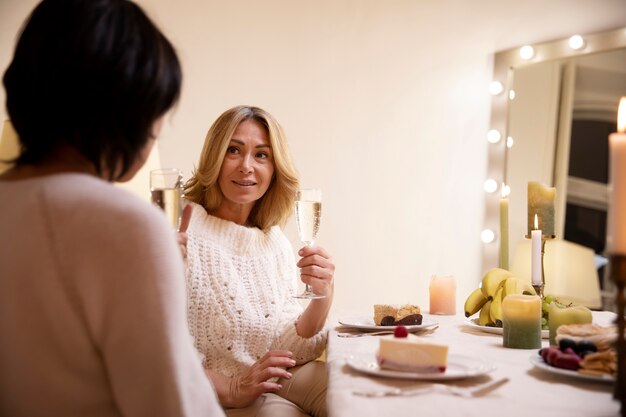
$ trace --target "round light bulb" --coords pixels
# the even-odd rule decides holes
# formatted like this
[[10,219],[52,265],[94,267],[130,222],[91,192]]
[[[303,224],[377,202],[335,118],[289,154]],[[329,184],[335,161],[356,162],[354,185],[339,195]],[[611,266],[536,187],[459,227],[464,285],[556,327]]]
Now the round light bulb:
[[495,238],[495,234],[493,230],[489,229],[484,229],[481,233],[481,239],[483,243],[489,243],[493,242]]
[[515,90],[510,90],[509,93],[509,98],[510,100],[514,100],[516,96],[516,94]]
[[499,95],[504,89],[503,84],[498,81],[492,81],[489,86],[489,92],[493,95]]
[[529,45],[524,45],[526,46],[521,47],[519,53],[521,58],[525,60],[529,60],[534,56],[535,52],[533,47]]
[[496,191],[498,186],[497,182],[494,179],[490,178],[486,180],[484,184],[484,190],[488,193],[492,193]]
[[506,144],[507,148],[511,148],[512,147],[514,143],[514,139],[510,136],[506,138],[508,139],[507,140]]
[[499,131],[494,129],[491,129],[487,134],[487,141],[494,144],[499,142],[501,138],[501,135]]
[[585,40],[579,35],[575,35],[571,37],[570,37],[568,42],[570,47],[574,50],[579,50],[585,47]]

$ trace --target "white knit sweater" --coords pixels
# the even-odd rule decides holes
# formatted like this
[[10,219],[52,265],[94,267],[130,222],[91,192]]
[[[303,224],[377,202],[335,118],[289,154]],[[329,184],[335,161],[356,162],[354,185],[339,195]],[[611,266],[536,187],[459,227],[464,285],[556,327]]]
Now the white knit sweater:
[[240,373],[259,359],[270,350],[280,349],[293,351],[295,361],[300,364],[317,358],[325,348],[327,332],[323,331],[308,339],[302,338],[296,332],[295,324],[303,309],[296,298],[292,298],[297,288],[298,272],[290,243],[280,228],[276,225],[265,232],[255,227],[246,227],[207,214],[203,207],[193,203],[193,214],[189,228],[187,285],[188,289],[188,316],[190,329],[194,337],[196,346],[204,356],[204,367],[231,377]]

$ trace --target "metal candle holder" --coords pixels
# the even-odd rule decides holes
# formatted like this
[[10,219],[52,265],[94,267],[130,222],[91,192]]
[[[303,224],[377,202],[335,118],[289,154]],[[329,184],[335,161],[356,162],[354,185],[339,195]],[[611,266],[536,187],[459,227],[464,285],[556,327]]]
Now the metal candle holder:
[[[544,260],[545,251],[545,247],[547,240],[551,240],[557,237],[554,235],[542,235],[541,250],[541,284],[538,285],[532,284],[537,294],[543,299],[544,297],[545,277]],[[524,236],[528,239],[532,239],[530,235]]]
[[624,292],[626,281],[626,256],[622,255],[611,255],[611,278],[614,282],[616,286],[616,311],[617,315],[616,322],[618,331],[616,343],[617,359],[617,372],[614,389],[614,398],[621,402],[621,416],[626,417],[626,351],[625,328],[625,296]]

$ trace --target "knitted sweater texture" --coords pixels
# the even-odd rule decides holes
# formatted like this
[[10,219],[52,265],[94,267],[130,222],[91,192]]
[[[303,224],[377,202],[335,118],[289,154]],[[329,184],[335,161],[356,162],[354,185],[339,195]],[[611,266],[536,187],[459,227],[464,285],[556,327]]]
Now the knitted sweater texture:
[[188,292],[188,320],[197,349],[204,355],[204,367],[231,377],[242,372],[269,351],[279,349],[292,351],[298,365],[315,359],[322,353],[326,343],[326,332],[322,331],[310,338],[302,338],[297,334],[295,324],[303,310],[297,299],[293,298],[297,287],[298,271],[290,243],[280,228],[275,226],[266,231],[253,227],[247,227],[209,215],[201,206],[191,203],[194,207],[189,229],[187,282]]

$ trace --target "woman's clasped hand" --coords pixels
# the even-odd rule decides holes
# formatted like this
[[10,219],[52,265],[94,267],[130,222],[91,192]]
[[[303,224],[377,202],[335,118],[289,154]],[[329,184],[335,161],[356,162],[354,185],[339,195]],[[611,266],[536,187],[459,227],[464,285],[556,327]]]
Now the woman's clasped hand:
[[248,405],[258,398],[262,394],[268,392],[275,392],[282,389],[282,385],[277,382],[277,378],[289,379],[293,376],[285,369],[293,366],[297,363],[292,358],[293,354],[291,352],[282,350],[276,350],[269,352],[242,373],[231,378],[228,397],[225,401],[229,407],[244,407]]

